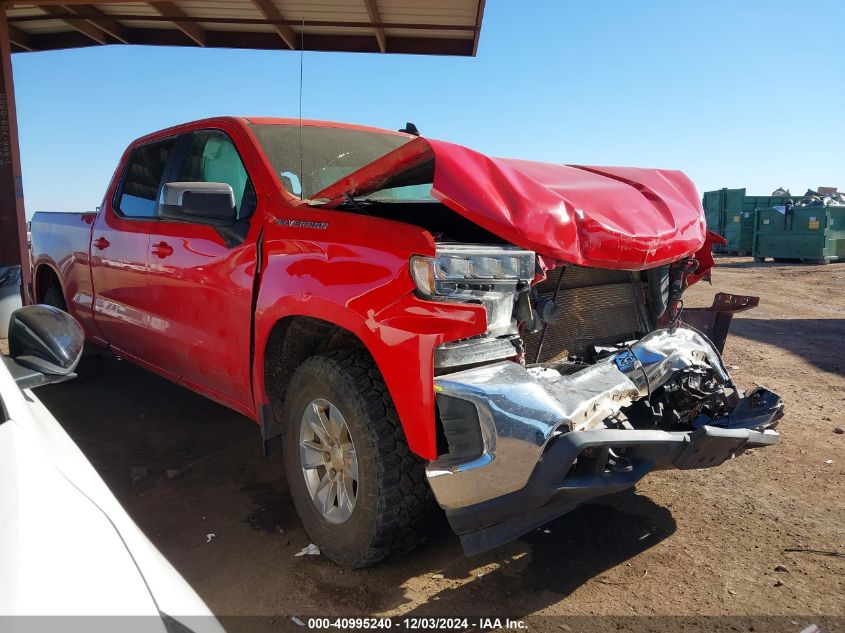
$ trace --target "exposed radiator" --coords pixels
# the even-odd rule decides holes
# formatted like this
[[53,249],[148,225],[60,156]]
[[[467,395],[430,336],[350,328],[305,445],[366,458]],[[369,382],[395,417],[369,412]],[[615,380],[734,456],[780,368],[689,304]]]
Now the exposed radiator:
[[591,345],[613,343],[626,339],[637,339],[646,333],[645,315],[645,298],[632,272],[567,266],[549,273],[548,278],[536,287],[540,297],[553,298],[559,279],[560,285],[557,301],[557,321],[549,326],[538,360],[537,352],[543,332],[524,335],[527,363],[544,362],[570,355],[583,356]]

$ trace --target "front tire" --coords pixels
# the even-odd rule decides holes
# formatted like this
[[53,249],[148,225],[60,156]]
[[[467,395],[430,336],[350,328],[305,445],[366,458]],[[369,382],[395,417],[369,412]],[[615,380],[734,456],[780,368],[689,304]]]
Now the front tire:
[[299,366],[289,384],[284,406],[284,458],[289,488],[297,511],[309,536],[325,555],[338,564],[354,568],[372,565],[391,555],[409,550],[424,540],[430,527],[435,505],[431,491],[426,481],[423,461],[410,452],[389,393],[373,360],[364,350],[339,350],[310,357]]

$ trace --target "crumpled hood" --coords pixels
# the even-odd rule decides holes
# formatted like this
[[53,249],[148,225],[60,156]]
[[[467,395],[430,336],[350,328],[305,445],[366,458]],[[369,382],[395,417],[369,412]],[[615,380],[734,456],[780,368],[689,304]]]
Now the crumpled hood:
[[544,256],[583,266],[635,270],[659,266],[693,254],[704,244],[706,233],[704,214],[694,185],[683,173],[672,170],[562,165],[512,159],[492,158],[470,149],[447,142],[416,138],[312,196],[312,200],[327,200],[325,206],[332,208],[343,202],[346,195],[359,196],[389,187],[433,182],[432,195],[451,209],[510,243],[534,250]]

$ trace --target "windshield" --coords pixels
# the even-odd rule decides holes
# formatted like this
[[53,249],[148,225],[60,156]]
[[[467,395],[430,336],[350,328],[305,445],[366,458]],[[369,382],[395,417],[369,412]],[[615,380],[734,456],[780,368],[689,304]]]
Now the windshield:
[[[307,125],[301,127],[302,151],[300,156],[300,126],[288,124],[250,124],[251,129],[285,189],[293,195],[307,198],[413,139],[407,136],[355,129]],[[422,186],[408,186],[382,190],[369,194],[366,198],[384,200],[428,200],[431,184]]]
[[431,194],[432,184],[428,183],[425,184],[404,186],[381,189],[354,199],[377,202],[418,202],[422,201],[433,202],[438,202]]

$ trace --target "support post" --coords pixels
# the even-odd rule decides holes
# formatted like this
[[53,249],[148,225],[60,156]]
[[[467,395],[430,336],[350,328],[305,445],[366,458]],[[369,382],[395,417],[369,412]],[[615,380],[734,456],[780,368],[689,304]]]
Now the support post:
[[5,6],[0,5],[0,265],[21,265],[22,273],[22,296],[24,303],[28,303],[27,289],[31,280],[30,260],[28,251],[25,212],[22,183],[20,154],[11,57],[11,47]]

